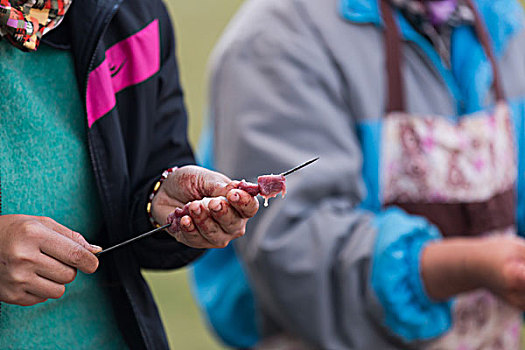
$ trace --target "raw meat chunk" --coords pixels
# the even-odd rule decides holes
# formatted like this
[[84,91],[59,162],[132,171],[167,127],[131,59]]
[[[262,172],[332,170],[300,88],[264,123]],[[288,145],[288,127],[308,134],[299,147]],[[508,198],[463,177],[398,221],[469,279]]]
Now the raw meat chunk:
[[281,192],[283,196],[286,194],[285,177],[281,175],[264,175],[258,177],[258,181],[259,193],[262,197],[266,198],[270,198],[275,197]]
[[259,185],[254,183],[246,182],[244,180],[240,182],[238,186],[238,189],[245,191],[251,195],[251,196],[255,196],[259,194]]

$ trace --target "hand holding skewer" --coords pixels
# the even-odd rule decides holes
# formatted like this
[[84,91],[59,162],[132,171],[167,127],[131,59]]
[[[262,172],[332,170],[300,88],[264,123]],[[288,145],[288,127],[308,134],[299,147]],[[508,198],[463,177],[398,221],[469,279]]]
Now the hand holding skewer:
[[[153,213],[158,222],[168,222],[168,224],[106,249],[96,254],[97,256],[149,236],[166,228],[180,242],[196,248],[223,248],[232,240],[244,235],[246,223],[249,218],[255,215],[258,209],[258,201],[253,197],[259,194],[266,198],[273,197],[281,192],[285,194],[284,177],[293,173],[316,161],[317,157],[278,175],[264,176],[259,177],[258,184],[235,181],[233,182],[224,175],[198,167],[190,166],[179,169],[168,177],[153,202]],[[264,180],[271,176],[276,180],[268,185]]]

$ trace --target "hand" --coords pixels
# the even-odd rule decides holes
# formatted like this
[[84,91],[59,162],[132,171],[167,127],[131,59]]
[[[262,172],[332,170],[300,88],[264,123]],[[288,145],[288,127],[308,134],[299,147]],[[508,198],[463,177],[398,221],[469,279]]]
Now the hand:
[[461,293],[480,288],[488,289],[512,305],[525,310],[525,241],[517,237],[510,237],[495,236],[482,238],[453,238],[430,244],[423,252],[421,262],[422,275],[426,289],[430,297],[436,300],[444,300]]
[[57,223],[50,218],[21,215],[6,215],[0,217],[0,301],[23,306],[33,305],[45,301],[49,298],[58,299],[65,293],[65,284],[72,282],[76,276],[76,268],[86,273],[94,273],[98,266],[98,260],[94,254],[102,249],[100,247],[92,246],[79,234]]
[[492,237],[486,239],[484,243],[479,247],[478,272],[478,277],[482,282],[483,286],[487,288],[510,304],[525,311],[525,240],[517,237]]
[[[259,204],[257,200],[244,191],[233,188],[237,182],[233,182],[227,177],[219,173],[195,166],[187,166],[178,169],[169,175],[153,199],[152,208],[152,213],[156,221],[160,223],[165,223],[169,214],[189,203],[189,215],[185,215],[180,221],[180,229],[175,232],[170,232],[179,242],[195,248],[222,248],[227,246],[230,241],[245,234],[247,220],[256,214]],[[202,201],[203,198],[224,196],[226,198],[214,198],[209,201]]]

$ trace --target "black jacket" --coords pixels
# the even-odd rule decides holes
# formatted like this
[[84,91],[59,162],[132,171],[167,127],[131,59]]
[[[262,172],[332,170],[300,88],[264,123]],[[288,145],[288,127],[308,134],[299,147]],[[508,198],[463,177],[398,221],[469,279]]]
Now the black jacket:
[[[173,29],[165,7],[160,0],[78,0],[73,2],[62,24],[43,38],[44,43],[60,48],[70,48],[74,57],[78,86],[85,104],[88,123],[89,150],[100,196],[105,220],[104,242],[95,242],[104,247],[152,229],[145,210],[148,196],[163,170],[170,167],[195,163],[186,135],[187,121],[176,58]],[[124,249],[118,250],[101,258],[100,268],[108,270],[112,301],[120,328],[129,346],[134,349],[168,349],[167,340],[154,302],[149,289],[140,272],[141,268],[172,269],[186,265],[201,254],[203,250],[193,249],[179,243],[165,232]]]

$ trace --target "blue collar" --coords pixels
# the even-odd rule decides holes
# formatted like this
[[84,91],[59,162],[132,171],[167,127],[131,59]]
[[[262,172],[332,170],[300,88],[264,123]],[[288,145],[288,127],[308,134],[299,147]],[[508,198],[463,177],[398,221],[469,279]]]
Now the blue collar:
[[[401,34],[405,40],[413,41],[420,46],[441,74],[449,90],[457,105],[456,115],[475,112],[483,108],[483,104],[492,84],[492,72],[488,61],[473,31],[467,27],[459,28],[454,35],[452,43],[453,47],[452,69],[447,69],[434,49],[400,14],[398,18]],[[489,32],[496,57],[500,58],[504,54],[508,44],[514,35],[522,31],[525,17],[521,6],[517,0],[474,0]],[[357,23],[369,23],[382,26],[383,24],[379,7],[379,0],[340,0],[340,15],[346,20]]]
[[[506,46],[512,35],[520,31],[523,27],[524,16],[523,9],[517,0],[473,0],[484,19],[490,35],[493,41],[494,48],[496,56],[501,56]],[[379,0],[340,0],[339,6],[342,17],[350,21],[358,23],[369,23],[382,25],[382,21],[379,6]]]

